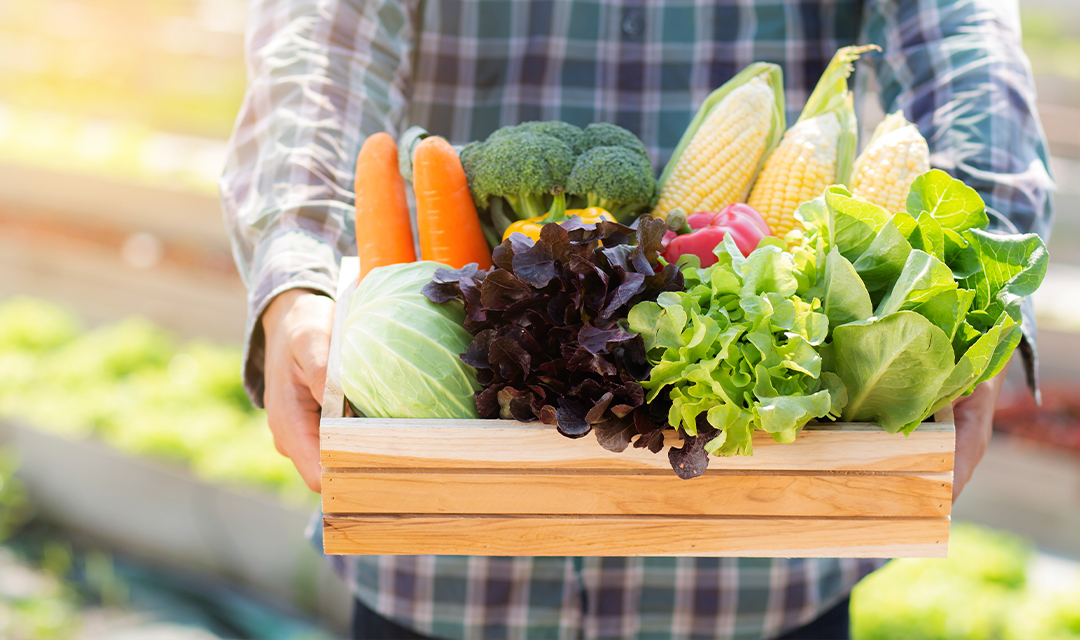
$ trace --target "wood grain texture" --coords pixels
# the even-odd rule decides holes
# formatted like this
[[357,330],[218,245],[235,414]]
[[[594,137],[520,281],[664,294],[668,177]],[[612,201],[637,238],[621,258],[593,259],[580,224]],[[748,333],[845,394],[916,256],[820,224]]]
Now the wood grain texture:
[[341,339],[343,325],[348,313],[349,301],[358,284],[359,272],[359,260],[355,257],[344,257],[341,262],[333,326],[328,361],[321,416],[324,420],[330,418],[345,418],[345,399],[340,377],[342,356]]
[[[591,435],[577,440],[561,436],[554,427],[533,423],[493,420],[399,420],[355,419],[323,420],[321,431],[322,466],[328,469],[517,469],[527,466],[555,469],[671,470],[665,451],[655,455],[647,450],[630,448],[618,454],[603,449]],[[766,433],[755,434],[753,457],[711,458],[708,473],[724,470],[775,470],[854,471],[930,473],[952,471],[954,436],[952,423],[926,423],[907,436],[887,433],[877,426],[865,424],[808,425],[792,444],[776,444]],[[665,443],[678,445],[678,439],[672,431]],[[431,443],[423,448],[416,443]]]
[[649,516],[548,517],[510,516],[478,517],[386,515],[357,516],[324,516],[324,549],[327,554],[408,554],[557,556],[568,555],[611,556],[664,555],[766,557],[946,557],[949,518],[912,519],[729,518]]
[[553,475],[494,473],[327,473],[323,475],[323,509],[326,514],[357,513],[572,515],[703,515],[873,517],[939,517],[949,515],[951,505],[952,475],[948,473],[922,475],[868,475],[846,474],[794,475],[713,475],[683,481],[669,471],[643,474]]

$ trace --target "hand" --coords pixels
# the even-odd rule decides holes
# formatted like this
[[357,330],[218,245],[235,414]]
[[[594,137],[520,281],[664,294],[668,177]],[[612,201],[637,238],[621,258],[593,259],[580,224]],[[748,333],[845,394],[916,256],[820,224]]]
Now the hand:
[[292,460],[297,470],[312,491],[321,492],[321,469],[319,439],[319,425],[335,306],[334,300],[304,289],[294,289],[278,294],[267,307],[262,319],[266,339],[264,404],[277,451]]
[[956,400],[953,404],[955,426],[956,448],[954,461],[953,502],[956,500],[964,486],[970,479],[976,466],[983,456],[992,434],[993,418],[996,405],[1008,368],[1007,366],[995,377],[979,385],[971,395]]

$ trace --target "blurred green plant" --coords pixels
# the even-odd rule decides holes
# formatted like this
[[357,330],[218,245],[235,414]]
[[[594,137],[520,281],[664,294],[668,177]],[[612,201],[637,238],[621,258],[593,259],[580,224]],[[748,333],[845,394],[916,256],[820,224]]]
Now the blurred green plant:
[[17,464],[16,452],[10,447],[2,447],[0,451],[0,543],[2,543],[31,518],[32,509],[24,488],[14,475]]
[[179,342],[174,335],[144,319],[134,318],[84,331],[75,317],[59,307],[27,297],[0,302],[0,418],[20,420],[42,430],[70,437],[95,437],[120,450],[183,464],[204,480],[267,489],[290,503],[311,504],[315,500],[289,461],[275,452],[263,412],[252,408],[240,381],[241,350],[198,340]]
[[862,581],[852,593],[851,607],[852,637],[858,640],[1080,640],[1080,597],[1048,597],[1027,587],[1027,571],[1033,552],[1033,545],[1018,536],[963,523],[952,523],[949,558],[940,560],[920,559],[895,560]]

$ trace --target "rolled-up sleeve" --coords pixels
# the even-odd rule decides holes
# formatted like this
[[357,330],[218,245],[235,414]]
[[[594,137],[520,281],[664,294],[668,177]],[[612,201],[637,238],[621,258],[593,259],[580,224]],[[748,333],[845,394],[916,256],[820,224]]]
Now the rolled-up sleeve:
[[[1006,232],[1036,233],[1048,241],[1051,226],[1053,182],[1049,173],[1047,144],[1036,110],[1035,91],[1029,62],[1021,47],[1017,0],[868,0],[865,11],[862,41],[880,44],[883,53],[867,59],[876,76],[885,112],[903,111],[929,141],[932,166],[946,171],[976,189],[986,201],[993,228]],[[1025,301],[1021,349],[1031,390],[1037,393],[1036,331],[1031,305]]]
[[407,0],[259,0],[251,3],[246,43],[248,87],[229,145],[228,155],[220,186],[224,216],[238,270],[249,292],[243,373],[245,387],[254,405],[262,406],[265,341],[259,320],[269,301],[285,290],[303,287],[333,297],[341,255],[355,254],[353,181],[357,153],[366,136],[385,130],[395,136],[406,116],[415,34],[415,6]]

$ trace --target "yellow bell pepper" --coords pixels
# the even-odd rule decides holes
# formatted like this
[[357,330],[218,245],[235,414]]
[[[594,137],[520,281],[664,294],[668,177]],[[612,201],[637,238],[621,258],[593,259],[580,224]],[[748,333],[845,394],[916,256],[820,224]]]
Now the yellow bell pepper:
[[540,233],[543,226],[548,223],[565,221],[576,215],[586,224],[596,223],[604,220],[615,222],[614,218],[607,210],[597,207],[591,207],[584,209],[565,209],[565,195],[558,194],[551,208],[546,214],[512,223],[503,234],[503,241],[516,232],[521,233],[535,241],[539,239]]

